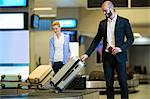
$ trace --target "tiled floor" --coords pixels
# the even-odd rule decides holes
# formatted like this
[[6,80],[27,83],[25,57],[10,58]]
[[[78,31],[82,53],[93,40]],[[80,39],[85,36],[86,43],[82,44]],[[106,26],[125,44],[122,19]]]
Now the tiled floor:
[[[147,85],[141,84],[143,85],[139,85],[137,88],[136,86],[136,90],[138,90],[138,92],[136,93],[129,94],[129,99],[150,99],[150,84],[145,84]],[[107,95],[100,95],[100,98],[98,99],[107,99],[106,96]],[[115,99],[120,99],[120,95],[118,93],[116,96],[115,94]]]

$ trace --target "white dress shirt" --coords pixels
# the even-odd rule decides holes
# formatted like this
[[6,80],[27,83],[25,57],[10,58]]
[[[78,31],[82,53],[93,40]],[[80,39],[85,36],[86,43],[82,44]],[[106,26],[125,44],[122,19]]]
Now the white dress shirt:
[[115,47],[115,33],[114,35],[115,30],[115,26],[117,18],[117,14],[116,13],[113,19],[108,18],[107,23],[107,47],[105,48],[109,48],[111,45],[111,47]]
[[54,62],[64,61],[63,60],[63,49],[64,39],[64,35],[62,32],[61,35],[59,38],[55,35],[57,34],[54,34],[54,45],[55,49],[54,58]]

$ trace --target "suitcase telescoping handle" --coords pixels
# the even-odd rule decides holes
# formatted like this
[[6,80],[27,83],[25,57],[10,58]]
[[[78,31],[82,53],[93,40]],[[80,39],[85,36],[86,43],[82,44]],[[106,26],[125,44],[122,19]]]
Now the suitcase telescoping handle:
[[81,57],[79,60],[84,64],[85,67],[85,61],[82,61]]
[[82,61],[82,59],[76,56],[72,56],[74,57],[70,57],[73,59],[81,62],[85,65],[85,61]]

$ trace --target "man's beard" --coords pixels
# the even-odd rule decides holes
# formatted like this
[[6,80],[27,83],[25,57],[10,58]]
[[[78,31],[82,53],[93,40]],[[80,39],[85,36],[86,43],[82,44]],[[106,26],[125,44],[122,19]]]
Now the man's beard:
[[[110,18],[112,16],[112,12],[110,11],[106,16],[105,14],[106,18]],[[107,15],[108,15],[108,16],[107,17]]]

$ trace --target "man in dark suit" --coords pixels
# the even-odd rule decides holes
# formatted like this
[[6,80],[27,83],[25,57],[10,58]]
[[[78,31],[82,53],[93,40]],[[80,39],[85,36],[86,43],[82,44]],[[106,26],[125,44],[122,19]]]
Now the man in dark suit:
[[[81,56],[81,60],[84,61],[88,58],[95,49],[103,37],[103,51],[102,58],[104,71],[105,75],[107,90],[107,99],[114,99],[114,89],[113,85],[114,81],[114,69],[116,69],[121,90],[121,99],[128,99],[128,94],[127,75],[126,67],[127,55],[127,49],[132,46],[133,41],[134,39],[130,24],[128,19],[118,16],[115,11],[113,3],[110,1],[105,1],[102,5],[102,10],[104,13],[106,17],[106,19],[105,19],[100,22],[97,34],[93,40],[89,48],[85,54]],[[126,40],[125,38],[126,36]]]

